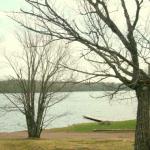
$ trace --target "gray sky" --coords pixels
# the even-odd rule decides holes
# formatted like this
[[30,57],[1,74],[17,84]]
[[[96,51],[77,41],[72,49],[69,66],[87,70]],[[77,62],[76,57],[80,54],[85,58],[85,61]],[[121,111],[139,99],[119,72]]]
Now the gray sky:
[[10,31],[8,32],[12,31],[13,28],[14,30],[15,25],[14,21],[13,21],[9,18],[7,16],[7,12],[9,15],[9,12],[17,11],[16,12],[20,10],[20,8],[25,8],[26,6],[24,0],[0,0],[0,36],[5,36],[6,38],[6,36],[5,32]]
[[[14,54],[15,53],[19,53],[21,48],[17,40],[16,41],[15,32],[18,27],[18,24],[17,24],[7,16],[7,13],[15,11],[19,11],[20,8],[25,8],[27,7],[25,2],[23,1],[25,0],[0,0],[0,69],[1,73],[0,76],[0,80],[4,78],[6,78],[11,74],[12,76],[12,71],[7,63],[6,59],[5,59],[4,55],[7,55],[8,57]],[[69,6],[68,0],[58,0],[61,1],[65,4],[68,3]]]
[[[11,74],[11,71],[5,63],[4,54],[9,55],[10,55],[15,51],[19,51],[20,48],[18,43],[14,36],[14,33],[17,28],[17,24],[9,18],[7,17],[5,12],[15,11],[19,11],[20,8],[25,8],[26,6],[24,2],[24,0],[0,0],[0,71],[1,69],[0,79],[1,79],[9,74]],[[74,8],[75,9],[74,5],[75,3],[71,3],[71,0],[59,0],[59,7],[63,9],[63,5],[60,5],[60,2],[67,6],[67,10]],[[145,20],[147,18],[147,14],[150,14],[150,2],[143,6],[144,8],[141,14],[143,16],[141,20]],[[130,11],[132,12],[132,5],[133,4],[129,3],[130,9],[131,7]],[[122,22],[121,19],[121,15],[119,19],[117,19],[118,23]],[[117,0],[113,0],[114,3],[119,1]],[[127,1],[131,2],[131,0],[129,0]],[[113,9],[112,5],[111,8]],[[75,0],[73,1],[75,2]],[[148,3],[148,0],[147,1]]]
[[0,79],[4,78],[6,76],[11,73],[11,71],[8,67],[5,62],[4,55],[5,52],[9,52],[10,53],[15,49],[18,47],[17,41],[14,38],[14,33],[15,25],[13,21],[9,19],[6,15],[6,12],[15,11],[19,10],[19,9],[22,5],[22,0],[0,0],[0,68],[1,72]]

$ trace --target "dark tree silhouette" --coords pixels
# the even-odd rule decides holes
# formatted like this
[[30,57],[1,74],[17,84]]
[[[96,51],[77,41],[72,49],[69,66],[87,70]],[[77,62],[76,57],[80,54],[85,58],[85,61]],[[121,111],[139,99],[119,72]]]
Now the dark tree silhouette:
[[[41,133],[43,128],[51,121],[64,114],[61,114],[56,116],[50,115],[52,116],[47,116],[48,110],[55,105],[65,99],[68,94],[58,93],[62,90],[66,83],[60,85],[56,87],[55,83],[64,79],[64,73],[65,69],[60,66],[60,62],[66,60],[67,56],[65,51],[63,47],[58,47],[54,46],[54,44],[49,41],[49,37],[29,32],[31,31],[25,31],[24,34],[18,34],[18,38],[22,46],[23,50],[23,55],[15,57],[15,61],[7,57],[6,57],[9,63],[15,74],[13,78],[16,82],[17,86],[20,90],[20,93],[16,93],[4,94],[8,99],[12,105],[6,105],[3,109],[7,111],[14,111],[18,110],[25,116],[26,120],[27,127],[28,133],[28,137],[36,138],[40,138]],[[68,74],[67,78],[70,79]]]

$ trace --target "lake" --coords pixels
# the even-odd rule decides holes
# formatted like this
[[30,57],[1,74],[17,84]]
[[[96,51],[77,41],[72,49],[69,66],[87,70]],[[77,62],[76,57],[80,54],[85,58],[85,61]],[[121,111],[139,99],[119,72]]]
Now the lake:
[[[56,115],[61,116],[51,122],[48,123],[46,128],[62,127],[67,126],[73,124],[85,122],[90,122],[90,121],[83,118],[84,115],[98,118],[102,120],[116,121],[119,120],[126,120],[135,119],[136,117],[137,102],[135,98],[134,99],[135,95],[133,91],[123,91],[119,94],[112,99],[114,100],[110,100],[110,97],[101,97],[105,94],[109,94],[106,92],[101,91],[98,91],[94,92],[76,92],[70,93],[68,97],[63,101],[59,103],[52,108],[48,111],[48,116]],[[25,117],[19,112],[13,112],[7,113],[0,111],[0,132],[8,132],[24,130],[26,129],[25,121]],[[0,97],[0,102],[1,106],[8,100],[1,94]]]

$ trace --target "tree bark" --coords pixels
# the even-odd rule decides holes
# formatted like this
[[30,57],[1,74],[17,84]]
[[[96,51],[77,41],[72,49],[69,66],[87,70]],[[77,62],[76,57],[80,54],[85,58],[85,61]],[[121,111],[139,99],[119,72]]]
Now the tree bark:
[[39,126],[32,117],[26,116],[26,119],[28,131],[28,137],[31,138],[40,138],[41,132],[42,131],[40,127]]
[[136,90],[136,94],[138,102],[137,115],[136,131],[135,136],[135,146],[134,150],[150,150],[150,86],[146,85],[140,85]]

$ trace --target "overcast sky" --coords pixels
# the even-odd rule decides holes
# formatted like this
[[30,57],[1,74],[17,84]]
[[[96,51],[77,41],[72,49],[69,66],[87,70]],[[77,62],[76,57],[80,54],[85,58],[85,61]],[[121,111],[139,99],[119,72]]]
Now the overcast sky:
[[[17,11],[19,11],[20,8],[25,8],[26,6],[24,2],[24,0],[1,0],[0,3],[0,71],[1,69],[0,79],[4,78],[3,77],[8,75],[8,74],[12,72],[8,70],[7,66],[4,61],[4,53],[12,55],[11,54],[12,52],[19,49],[19,46],[17,41],[14,36],[14,31],[16,30],[17,26],[17,24],[9,18],[6,16],[6,12]],[[143,18],[141,19],[147,18],[146,14],[150,14],[150,2],[145,5],[144,6],[144,10],[143,8],[142,14]],[[63,2],[63,4],[67,4],[67,10],[70,6],[71,10],[73,8],[75,8],[71,2],[71,0],[59,0],[59,4],[61,2]],[[132,12],[132,4],[130,4],[131,9],[130,9]],[[120,18],[117,20],[121,22],[121,18]],[[113,2],[117,1],[119,0],[113,0]],[[128,1],[131,2],[131,0]],[[60,7],[61,9],[61,6]]]
[[4,56],[6,56],[4,55],[10,56],[16,51],[20,52],[19,51],[20,47],[18,42],[15,37],[15,34],[14,34],[17,28],[18,24],[17,24],[7,16],[10,12],[16,11],[16,12],[20,10],[20,8],[25,8],[26,4],[25,6],[24,0],[1,0],[0,3],[0,73],[0,80],[5,78],[9,77],[10,74],[12,74],[12,70],[8,67],[8,64]]
[[3,56],[6,50],[7,51],[12,51],[10,50],[15,49],[17,43],[16,42],[14,39],[13,34],[14,27],[14,23],[6,16],[6,12],[14,11],[19,9],[22,4],[21,3],[22,0],[1,0],[0,5],[0,71],[1,69],[0,79],[1,79],[8,75],[11,71],[9,72],[8,68],[6,64]]
[[[5,58],[4,59],[4,55],[10,56],[14,54],[14,52],[18,51],[19,53],[20,49],[19,45],[20,46],[18,42],[15,38],[14,32],[16,31],[18,24],[17,24],[6,15],[10,13],[8,12],[19,11],[20,8],[25,8],[27,7],[25,2],[23,1],[25,0],[1,0],[0,3],[0,73],[0,80],[4,78],[8,78],[6,77],[12,74],[12,70],[11,70],[6,62],[7,62]],[[69,1],[67,0],[60,0],[58,1],[63,1],[65,4]]]

